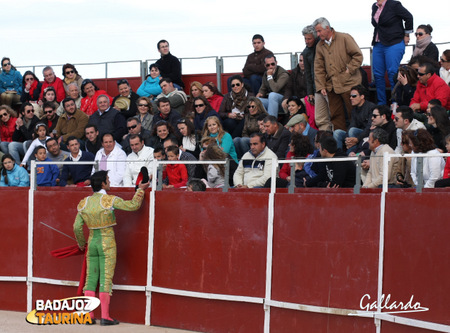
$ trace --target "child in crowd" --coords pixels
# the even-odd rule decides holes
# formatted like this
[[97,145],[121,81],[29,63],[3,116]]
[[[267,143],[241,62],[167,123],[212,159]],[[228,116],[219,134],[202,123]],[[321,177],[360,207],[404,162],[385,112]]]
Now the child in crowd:
[[[173,165],[168,164],[163,172],[163,178],[168,180],[168,185],[163,185],[164,188],[180,188],[187,185],[188,178],[187,167],[183,164],[171,164]],[[178,161],[179,152],[179,148],[175,146],[171,146],[167,148],[167,159],[170,161]]]
[[[59,175],[59,168],[55,165],[41,165],[37,164],[36,171],[36,182],[38,186],[56,186],[56,181]],[[34,154],[37,161],[51,161],[47,156],[46,148],[42,146],[35,147]]]
[[13,186],[26,187],[30,185],[29,176],[27,171],[23,168],[16,164],[16,162],[13,157],[9,154],[5,154],[2,158],[2,167],[0,179],[0,186]]
[[45,147],[45,143],[47,139],[51,139],[48,132],[48,128],[45,124],[41,123],[37,123],[35,127],[34,134],[34,138],[35,138],[32,142],[25,155],[21,163],[22,167],[26,166],[29,162],[32,155],[36,147],[41,146]]
[[156,160],[161,161],[165,159],[166,158],[164,150],[162,147],[161,147],[154,149],[153,155],[155,161]]
[[[447,157],[445,166],[444,168],[443,179],[439,180],[437,180],[435,184],[435,188],[442,187],[450,187],[450,157]],[[450,153],[450,134],[445,137],[445,147],[448,153]]]

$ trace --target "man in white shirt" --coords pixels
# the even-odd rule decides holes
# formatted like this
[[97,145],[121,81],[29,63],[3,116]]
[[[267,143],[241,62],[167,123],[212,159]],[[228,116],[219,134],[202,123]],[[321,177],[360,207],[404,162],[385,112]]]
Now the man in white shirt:
[[153,148],[145,146],[143,139],[140,135],[134,134],[130,136],[130,146],[133,152],[129,154],[127,158],[126,169],[125,174],[123,180],[124,186],[129,187],[135,186],[137,177],[138,177],[140,171],[143,166],[147,167],[150,179],[151,179],[152,175]]
[[[118,187],[123,186],[123,178],[125,173],[127,156],[123,150],[117,145],[111,133],[104,133],[101,139],[102,144],[102,148],[96,153],[95,157],[95,161],[99,161],[99,170],[108,171],[109,180],[112,187]],[[93,167],[92,174],[96,172],[95,167]]]

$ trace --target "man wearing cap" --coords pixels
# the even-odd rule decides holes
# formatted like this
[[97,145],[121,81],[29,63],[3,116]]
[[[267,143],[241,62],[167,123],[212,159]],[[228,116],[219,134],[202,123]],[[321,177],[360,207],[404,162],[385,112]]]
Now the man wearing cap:
[[308,137],[310,141],[312,146],[314,147],[316,134],[317,134],[317,130],[311,127],[303,114],[297,114],[292,117],[288,122],[285,127],[288,128],[291,133],[298,133]]

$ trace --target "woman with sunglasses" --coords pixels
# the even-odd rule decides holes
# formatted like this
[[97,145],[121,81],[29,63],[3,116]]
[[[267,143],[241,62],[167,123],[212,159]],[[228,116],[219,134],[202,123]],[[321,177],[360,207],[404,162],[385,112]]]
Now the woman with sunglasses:
[[241,137],[235,137],[233,140],[235,147],[238,159],[240,159],[250,148],[250,136],[251,134],[260,132],[259,123],[258,119],[260,119],[268,115],[262,103],[257,97],[251,96],[249,99],[247,109],[249,110],[245,114],[244,119],[244,123]]
[[112,104],[112,98],[108,95],[106,91],[99,89],[92,80],[88,79],[84,79],[81,85],[81,91],[82,97],[81,103],[80,110],[90,116],[98,110],[97,104],[97,100],[98,96],[103,95],[107,95]]
[[35,112],[35,116],[41,116],[42,110],[38,102],[42,87],[42,84],[34,73],[30,71],[26,71],[23,76],[22,83],[22,95],[20,96],[20,100],[23,104],[25,102],[29,102],[33,105]]
[[211,116],[215,116],[218,117],[219,115],[212,107],[208,101],[203,95],[194,98],[194,102],[193,104],[195,112],[194,122],[195,130],[198,131],[202,131],[205,122],[207,118]]
[[6,57],[4,57],[1,62],[2,67],[2,71],[0,74],[0,104],[9,106],[14,105],[19,103],[22,92],[22,76],[20,72],[12,65],[10,59]]
[[152,131],[153,121],[153,109],[152,104],[149,98],[147,97],[141,97],[139,98],[138,98],[136,103],[138,112],[137,116],[141,122],[142,128],[147,130],[151,132]]
[[434,61],[439,61],[439,53],[438,49],[435,44],[431,40],[432,38],[431,33],[433,29],[430,24],[425,25],[423,24],[418,26],[415,33],[416,39],[416,44],[413,51],[413,57],[418,56],[425,56]]
[[225,95],[219,110],[219,114],[225,130],[230,133],[233,138],[241,136],[244,123],[244,116],[246,112],[250,96],[254,96],[253,94],[249,93],[244,85],[244,79],[239,75],[230,76],[231,87],[231,91]]
[[178,130],[181,134],[182,138],[181,146],[179,147],[182,151],[191,153],[198,160],[200,153],[200,135],[198,135],[192,122],[189,118],[182,118],[178,120],[177,125]]
[[8,148],[9,144],[13,141],[13,134],[15,130],[16,123],[17,117],[16,111],[15,111],[10,107],[6,105],[2,105],[0,108],[0,135],[1,139],[0,146],[1,151],[5,154],[9,152]]
[[69,97],[68,94],[68,85],[72,83],[76,83],[79,89],[81,90],[81,86],[83,81],[83,79],[78,73],[74,65],[67,63],[63,65],[62,72],[63,77],[64,77],[63,81],[64,89],[66,92],[66,96]]

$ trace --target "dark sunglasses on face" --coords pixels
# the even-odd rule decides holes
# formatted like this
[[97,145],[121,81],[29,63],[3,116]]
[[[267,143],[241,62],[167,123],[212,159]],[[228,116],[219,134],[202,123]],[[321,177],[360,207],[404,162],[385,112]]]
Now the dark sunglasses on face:
[[372,118],[376,118],[381,115],[376,114],[372,114]]
[[9,66],[7,65],[11,65],[9,62],[8,63],[4,63],[3,66],[4,67]]
[[1,117],[5,117],[9,114],[7,113],[3,113],[2,112]]
[[359,96],[355,94],[353,94],[349,96],[351,97],[349,98],[355,98]]
[[195,108],[203,107],[206,105],[204,104],[195,104]]
[[237,84],[231,84],[232,89],[233,88],[235,87],[239,87],[242,85],[239,83],[235,83]]
[[425,73],[417,72],[418,77],[419,76],[423,76],[429,73]]
[[415,35],[416,37],[421,36],[425,35],[423,34],[425,33],[419,32],[417,33],[416,31]]
[[248,105],[247,107],[248,109],[252,109],[256,107],[255,105]]
[[53,110],[49,110],[51,111],[44,111],[45,114],[49,114],[53,113]]
[[440,61],[443,63],[450,62],[449,60],[444,60],[441,56]]
[[134,125],[126,127],[128,128],[128,130],[136,129],[135,128],[137,127],[137,124]]
[[265,67],[276,66],[276,63],[272,62],[273,63],[269,63],[265,64]]
[[33,110],[26,110],[25,113],[30,114],[28,113],[33,113]]
[[25,81],[32,81],[35,79],[31,77],[30,78],[26,78]]
[[66,75],[71,74],[73,74],[75,72],[72,70],[68,71],[65,72]]
[[138,104],[138,107],[148,107],[148,104]]

